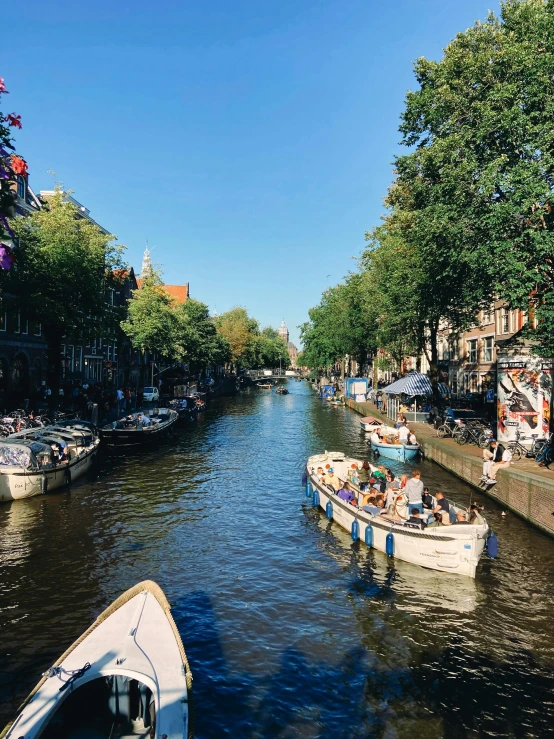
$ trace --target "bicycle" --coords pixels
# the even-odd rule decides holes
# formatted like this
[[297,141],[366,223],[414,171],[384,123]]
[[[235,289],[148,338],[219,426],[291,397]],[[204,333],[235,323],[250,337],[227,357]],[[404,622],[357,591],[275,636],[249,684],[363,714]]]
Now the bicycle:
[[554,461],[554,440],[551,433],[548,441],[537,455],[536,460],[539,466],[549,468],[550,464]]
[[[519,461],[524,456],[526,457],[537,458],[546,446],[551,445],[552,437],[551,433],[547,439],[538,439],[538,434],[533,434],[529,437],[522,436],[519,430],[516,430],[516,436],[515,441],[508,442],[507,447],[511,453],[514,461]],[[532,443],[530,447],[523,445],[521,441],[532,439]]]
[[464,425],[460,420],[454,420],[452,423],[445,419],[445,422],[437,427],[436,434],[438,438],[443,438],[449,436],[455,438],[463,431]]
[[493,437],[493,433],[491,429],[480,424],[468,423],[464,426],[463,430],[456,438],[457,443],[461,445],[470,442],[474,443],[481,448],[485,449],[490,443]]

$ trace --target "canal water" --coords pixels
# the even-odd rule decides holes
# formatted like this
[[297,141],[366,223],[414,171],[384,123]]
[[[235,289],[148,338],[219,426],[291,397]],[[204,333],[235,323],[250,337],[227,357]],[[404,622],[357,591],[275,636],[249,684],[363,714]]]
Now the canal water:
[[355,543],[306,498],[300,480],[306,456],[326,449],[342,450],[362,458],[367,449],[357,414],[318,400],[306,383],[289,382],[289,396],[253,389],[238,397],[219,401],[197,423],[178,432],[173,441],[140,456],[103,459],[98,479],[77,484],[71,490],[0,507],[0,721],[3,725],[42,673],[117,595],[140,580],[152,578],[162,586],[169,599],[193,669],[197,737],[292,738],[547,737],[554,733],[554,542],[482,496],[430,462],[421,464],[423,482],[459,501],[480,500],[500,540],[500,557],[494,561],[483,556],[475,581],[391,561],[385,555]]

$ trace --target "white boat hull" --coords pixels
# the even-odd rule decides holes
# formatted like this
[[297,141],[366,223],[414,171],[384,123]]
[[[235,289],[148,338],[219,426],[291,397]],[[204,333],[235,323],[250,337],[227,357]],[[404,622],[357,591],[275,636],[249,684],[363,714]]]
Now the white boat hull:
[[[119,736],[132,734],[145,736],[153,729],[155,736],[170,739],[186,739],[191,736],[189,700],[192,683],[192,677],[181,640],[171,615],[169,604],[159,586],[147,580],[132,588],[115,601],[95,622],[60,658],[44,676],[22,706],[18,715],[0,736],[4,739],[37,739],[42,735],[48,739],[63,736],[110,736],[115,729]],[[76,701],[82,712],[75,714]],[[89,701],[91,695],[101,699]],[[103,727],[97,722],[102,717]]]
[[11,468],[0,470],[0,502],[5,502],[38,496],[70,484],[88,472],[92,465],[100,443],[98,438],[90,449],[84,450],[67,464],[62,463],[54,468],[43,471],[27,471],[16,468]]
[[328,502],[332,503],[332,520],[351,533],[354,521],[358,522],[359,540],[365,543],[367,526],[372,526],[372,547],[387,554],[387,534],[393,533],[393,556],[398,559],[430,569],[463,575],[474,578],[479,560],[483,552],[489,528],[486,523],[479,526],[446,526],[422,530],[405,527],[401,523],[386,521],[382,516],[375,516],[340,499],[316,478],[315,471],[326,463],[332,464],[335,474],[342,479],[346,479],[346,473],[350,463],[359,461],[347,458],[337,459],[337,453],[310,457],[307,466],[307,477],[312,490],[317,492],[316,499],[317,505],[326,511]]

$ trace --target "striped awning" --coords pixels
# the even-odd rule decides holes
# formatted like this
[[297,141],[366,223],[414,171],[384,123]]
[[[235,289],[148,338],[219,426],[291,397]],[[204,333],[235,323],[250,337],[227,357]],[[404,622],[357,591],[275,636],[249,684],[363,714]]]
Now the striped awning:
[[438,383],[438,389],[441,395],[441,396],[446,397],[450,394],[450,390],[448,386],[444,383]]
[[416,372],[410,372],[409,374],[388,386],[382,389],[384,393],[391,394],[405,394],[409,396],[418,395],[432,395],[432,386],[428,377],[422,373]]

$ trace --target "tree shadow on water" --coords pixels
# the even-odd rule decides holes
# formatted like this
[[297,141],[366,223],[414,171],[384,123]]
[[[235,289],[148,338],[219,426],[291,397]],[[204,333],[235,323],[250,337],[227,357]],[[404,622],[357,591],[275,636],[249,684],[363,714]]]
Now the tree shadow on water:
[[309,739],[331,739],[382,736],[383,724],[379,711],[372,713],[365,698],[367,673],[369,668],[366,650],[359,647],[344,653],[337,663],[332,664],[326,660],[312,660],[297,647],[287,647],[283,652],[276,671],[262,675],[230,670],[225,658],[210,596],[199,590],[177,601],[172,607],[172,612],[183,639],[193,674],[193,695],[195,722],[195,736],[199,739],[230,736],[248,739],[305,737]]

